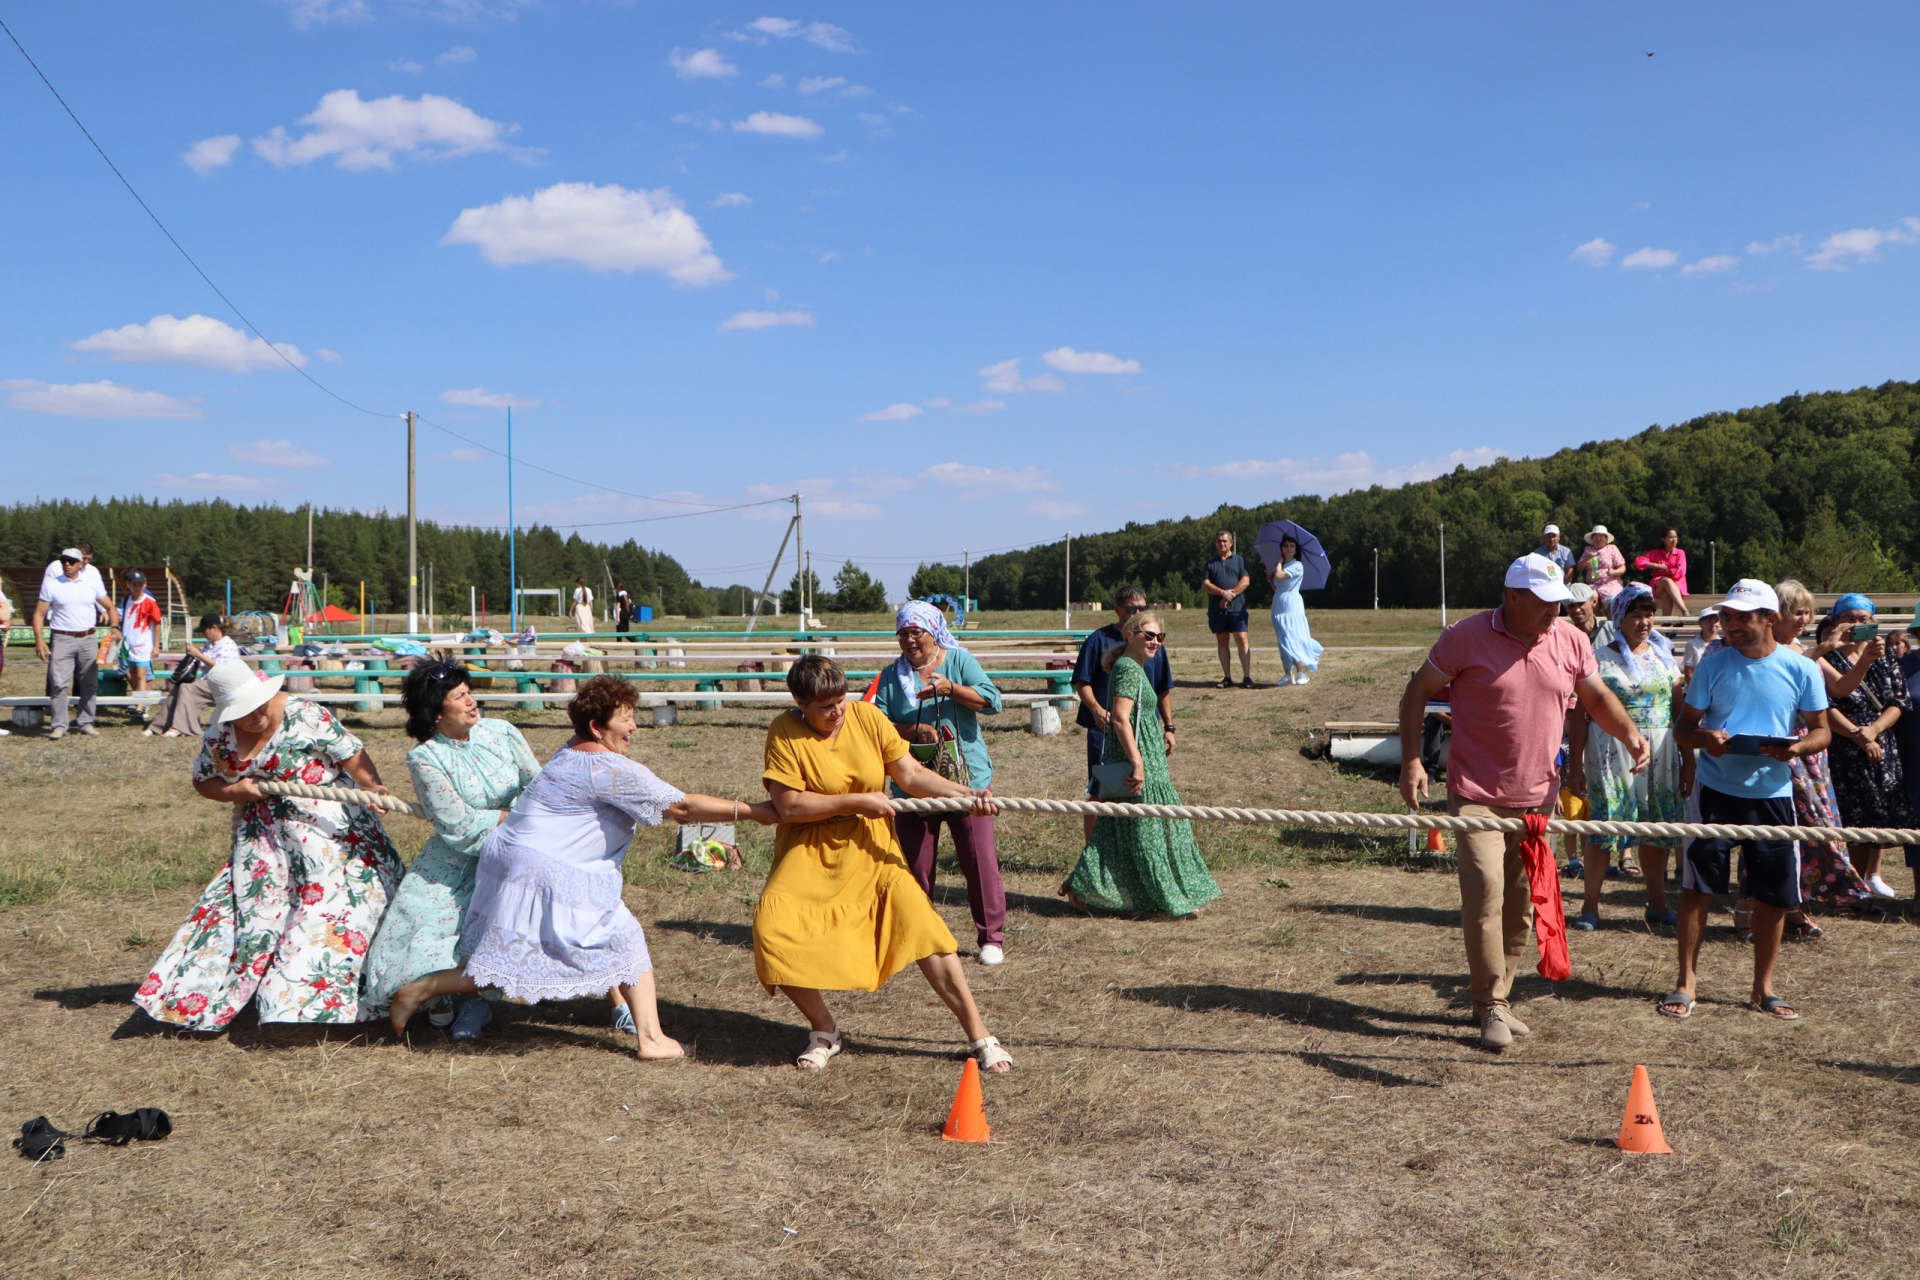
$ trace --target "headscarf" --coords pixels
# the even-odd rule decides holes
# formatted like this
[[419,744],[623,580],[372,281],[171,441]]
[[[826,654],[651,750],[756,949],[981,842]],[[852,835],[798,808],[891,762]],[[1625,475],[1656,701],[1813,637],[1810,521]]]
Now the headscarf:
[[1839,597],[1830,608],[1828,616],[1836,616],[1843,613],[1856,610],[1863,611],[1871,615],[1877,615],[1876,606],[1870,598],[1860,593],[1848,593]]
[[[943,611],[937,606],[925,601],[911,600],[902,605],[896,613],[896,634],[909,627],[915,627],[931,635],[943,649],[952,650],[961,648],[946,624]],[[903,653],[894,665],[896,678],[911,704],[917,703],[919,689],[916,670],[908,656]]]
[[[1645,584],[1636,582],[1624,585],[1607,604],[1616,634],[1611,644],[1622,656],[1630,672],[1638,679],[1642,674],[1638,660],[1620,627],[1636,600],[1653,598],[1652,589]],[[1669,666],[1676,666],[1671,640],[1656,629],[1649,633],[1649,642],[1657,660]]]

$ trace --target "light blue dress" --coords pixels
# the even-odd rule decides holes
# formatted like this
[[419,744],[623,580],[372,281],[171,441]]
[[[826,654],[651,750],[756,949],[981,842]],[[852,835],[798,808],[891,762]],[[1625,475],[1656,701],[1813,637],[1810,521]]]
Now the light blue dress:
[[410,750],[406,760],[417,800],[429,811],[434,832],[408,871],[371,945],[362,979],[362,1007],[371,1015],[385,1012],[398,989],[428,974],[457,966],[456,946],[475,887],[477,863],[485,839],[539,771],[539,764],[518,728],[502,719],[478,720],[464,744],[440,734]]
[[1298,559],[1285,564],[1274,576],[1273,585],[1274,591],[1271,619],[1284,665],[1289,671],[1296,669],[1317,670],[1323,647],[1311,637],[1300,589],[1304,576],[1304,567]]

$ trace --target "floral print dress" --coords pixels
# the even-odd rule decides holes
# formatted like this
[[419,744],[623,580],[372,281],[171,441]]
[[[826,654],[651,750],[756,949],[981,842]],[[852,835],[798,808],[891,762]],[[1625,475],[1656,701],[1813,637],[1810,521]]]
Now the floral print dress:
[[503,720],[483,718],[472,727],[464,743],[439,734],[409,751],[407,762],[417,800],[428,810],[434,833],[411,866],[375,937],[362,978],[363,1006],[368,1016],[386,1013],[397,990],[420,977],[457,966],[456,946],[474,890],[478,858],[486,838],[540,770],[537,760],[517,727]]
[[[1590,724],[1585,762],[1591,820],[1599,821],[1685,822],[1686,806],[1680,784],[1683,759],[1674,735],[1674,689],[1681,676],[1669,650],[1651,641],[1646,654],[1628,654],[1618,641],[1595,647],[1599,677],[1616,696],[1651,747],[1649,766],[1637,775],[1632,770],[1632,759],[1625,745],[1604,732],[1597,724]],[[1681,840],[1615,836],[1594,837],[1592,842],[1612,855],[1634,845],[1677,848]]]
[[[374,811],[333,802],[275,797],[236,806],[232,853],[140,986],[133,1002],[157,1020],[203,1032],[223,1029],[252,1000],[260,1022],[354,1023],[366,1016],[359,998],[360,971],[369,943],[401,877],[402,866]],[[240,758],[231,722],[210,727],[192,770],[193,781],[248,779],[334,785],[342,779],[341,763],[361,752],[363,744],[320,704],[289,696],[281,726],[254,759]]]
[[[1877,763],[1852,741],[1836,736],[1829,750],[1834,787],[1843,824],[1858,827],[1910,828],[1915,825],[1915,812],[1907,787],[1896,733],[1888,733],[1880,739],[1884,754]],[[1871,724],[1889,707],[1899,707],[1903,716],[1915,713],[1906,678],[1893,658],[1883,658],[1872,664],[1852,694],[1833,702],[1833,708],[1858,727]],[[1838,675],[1846,675],[1854,664],[1837,651],[1824,659]]]

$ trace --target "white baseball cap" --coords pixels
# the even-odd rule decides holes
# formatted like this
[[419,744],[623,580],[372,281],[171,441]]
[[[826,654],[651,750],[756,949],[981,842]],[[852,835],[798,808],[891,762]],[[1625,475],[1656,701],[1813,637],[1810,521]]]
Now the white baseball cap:
[[1528,590],[1545,602],[1560,603],[1573,599],[1560,566],[1546,557],[1531,553],[1514,560],[1506,573],[1504,583],[1507,588]]
[[63,550],[59,553],[57,558],[61,560],[82,561],[86,558],[78,548],[68,548]]
[[1548,535],[1558,535],[1562,532],[1556,524],[1547,524],[1543,531],[1543,536]]
[[1776,613],[1780,612],[1780,603],[1774,588],[1765,582],[1754,579],[1741,579],[1733,584],[1718,607],[1720,611],[1731,610],[1745,612],[1764,610]]
[[1592,600],[1597,593],[1589,584],[1576,582],[1568,585],[1569,597],[1572,602],[1579,603]]

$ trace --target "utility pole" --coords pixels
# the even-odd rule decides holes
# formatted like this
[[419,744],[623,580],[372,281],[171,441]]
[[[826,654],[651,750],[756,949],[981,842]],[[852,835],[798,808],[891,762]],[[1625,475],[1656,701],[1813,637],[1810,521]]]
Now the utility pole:
[[1378,612],[1379,606],[1379,564],[1378,547],[1373,548],[1374,572],[1373,610]]
[[407,426],[407,504],[408,526],[408,617],[407,630],[410,635],[419,632],[416,506],[416,415],[412,410],[405,414]]
[[510,630],[518,635],[517,616],[518,596],[515,554],[513,455],[513,438],[512,409],[510,405],[507,410],[507,482],[509,547],[509,576]]
[[1447,627],[1447,611],[1445,577],[1445,559],[1444,522],[1438,525],[1439,533],[1439,556],[1440,572],[1439,576],[1440,592],[1440,605],[1441,623],[1443,630]]
[[1717,595],[1717,542],[1710,541],[1710,594]]
[[306,559],[307,574],[310,582],[313,570],[313,505],[311,499],[308,504]]
[[970,576],[970,553],[963,548],[964,575],[963,580],[963,597],[968,603],[968,607],[971,608]]
[[1063,630],[1071,630],[1071,536],[1070,531],[1065,534],[1065,568],[1064,572],[1065,582],[1064,588],[1065,606],[1063,610]]
[[795,530],[797,567],[800,571],[796,602],[800,616],[796,625],[799,630],[805,631],[810,626],[811,604],[808,592],[808,573],[804,547],[804,534],[802,514],[802,496],[797,493],[792,497],[795,505],[794,526]]
[[751,633],[757,623],[763,602],[774,580],[788,541],[793,535],[798,519],[797,513],[789,524],[776,555],[776,559],[770,567],[761,592],[757,595],[753,604],[752,614],[745,629],[746,633]]

